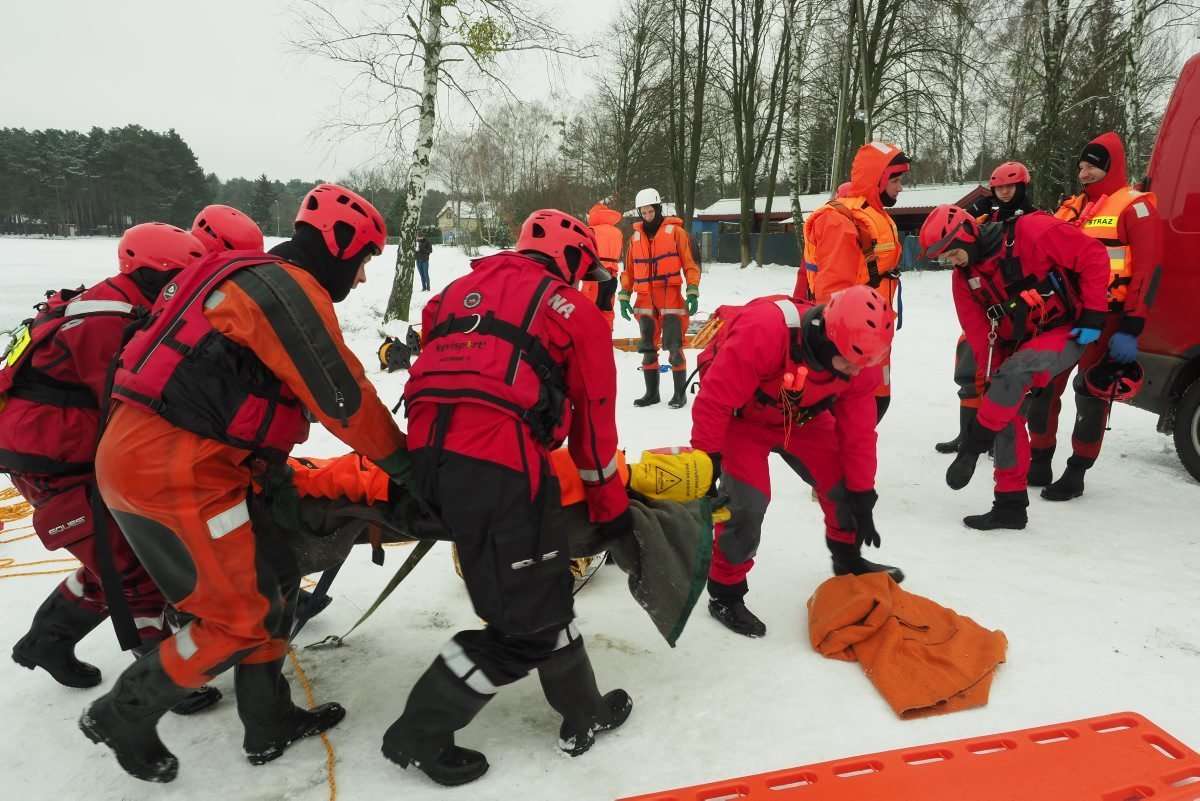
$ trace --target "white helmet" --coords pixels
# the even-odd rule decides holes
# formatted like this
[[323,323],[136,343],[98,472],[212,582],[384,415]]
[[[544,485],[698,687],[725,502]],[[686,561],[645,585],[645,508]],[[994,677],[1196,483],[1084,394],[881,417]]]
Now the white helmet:
[[639,209],[644,207],[663,203],[657,189],[651,188],[647,188],[637,192],[635,200],[635,208]]

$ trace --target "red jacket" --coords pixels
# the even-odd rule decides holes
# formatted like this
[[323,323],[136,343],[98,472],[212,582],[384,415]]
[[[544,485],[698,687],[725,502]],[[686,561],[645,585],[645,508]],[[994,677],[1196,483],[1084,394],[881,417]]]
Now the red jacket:
[[[1032,212],[1015,219],[1013,255],[1019,262],[1022,274],[1040,282],[1056,269],[1079,290],[1072,293],[1082,307],[1073,318],[1076,323],[1101,328],[1108,307],[1106,296],[1109,268],[1107,253],[1099,241],[1086,236],[1076,228],[1043,212]],[[1006,249],[1002,246],[995,254],[981,263],[953,271],[952,284],[953,297],[962,329],[981,369],[986,363],[991,325],[984,305],[969,286],[969,281],[979,281],[988,286],[1002,287],[1001,264]],[[997,329],[998,337],[1011,342],[1019,341],[1035,331],[1015,331],[1011,318],[1004,318]]]
[[[68,310],[69,319],[31,354],[18,377],[17,385],[32,380],[31,369],[42,373],[59,386],[83,388],[95,401],[94,407],[58,406],[13,396],[8,398],[0,412],[0,451],[14,455],[4,461],[17,466],[22,460],[28,463],[21,473],[82,476],[91,474],[95,458],[100,410],[107,405],[106,383],[110,366],[121,347],[124,331],[131,321],[129,315],[114,313],[72,317]],[[144,309],[151,305],[134,282],[125,275],[119,274],[89,288],[70,302],[87,306],[92,302],[114,302]]]
[[[566,434],[567,449],[584,479],[591,521],[605,523],[623,513],[629,504],[618,470],[615,411],[616,373],[608,323],[598,308],[578,291],[556,278],[525,329],[540,342],[552,360],[560,366],[566,393],[565,416],[557,431]],[[547,470],[548,451],[554,449],[536,440],[528,426],[497,406],[465,399],[454,403],[454,412],[442,445],[446,450],[527,473],[534,494]],[[480,287],[476,295],[487,295],[487,286],[512,286],[514,271],[534,271],[540,279],[548,274],[540,263],[515,253],[504,252],[472,262],[473,273],[462,280]],[[439,403],[406,389],[409,450],[432,445]],[[423,311],[423,331],[427,335],[451,316],[469,314],[469,309],[441,309],[444,296],[461,294],[456,282],[428,302]],[[497,344],[475,333],[469,340],[449,341],[440,347],[474,349],[485,354]],[[441,340],[432,341],[413,365],[410,387],[422,374],[421,362]],[[419,379],[432,382],[436,376]]]
[[[777,402],[784,374],[795,370],[790,343],[793,333],[802,338],[804,329],[789,329],[781,310],[773,303],[753,303],[745,307],[733,323],[711,364],[705,370],[693,408],[692,446],[710,453],[722,453],[737,446],[737,441],[728,439],[729,425],[735,415],[749,423],[784,431],[787,420]],[[804,362],[807,371],[800,406],[828,405],[835,418],[838,444],[848,490],[866,491],[874,488],[877,464],[875,388],[882,382],[880,367],[867,368],[848,381],[810,362]],[[817,308],[805,302],[794,301],[806,322]]]

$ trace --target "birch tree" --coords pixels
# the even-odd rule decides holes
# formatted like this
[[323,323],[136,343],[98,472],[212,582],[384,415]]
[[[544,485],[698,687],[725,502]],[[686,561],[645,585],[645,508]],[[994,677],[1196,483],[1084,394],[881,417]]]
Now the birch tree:
[[410,0],[364,3],[357,18],[349,22],[318,0],[304,0],[300,17],[302,32],[296,43],[302,48],[354,69],[354,80],[342,102],[342,109],[351,108],[330,123],[336,131],[381,131],[395,159],[406,164],[399,215],[398,246],[393,283],[383,320],[408,319],[415,263],[414,245],[437,132],[439,92],[458,98],[477,113],[481,95],[493,96],[498,92],[515,98],[505,81],[499,61],[505,56],[529,51],[572,56],[582,55],[568,37],[517,0]]

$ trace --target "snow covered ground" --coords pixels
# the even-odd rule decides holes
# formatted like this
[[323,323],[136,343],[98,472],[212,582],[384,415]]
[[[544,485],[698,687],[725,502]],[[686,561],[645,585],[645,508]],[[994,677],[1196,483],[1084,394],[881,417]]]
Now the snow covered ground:
[[[989,707],[907,723],[896,718],[855,665],[823,659],[808,646],[804,601],[829,572],[818,508],[805,485],[775,461],[774,493],[748,603],[768,624],[768,637],[753,642],[731,634],[709,617],[702,600],[676,650],[668,648],[629,597],[617,570],[603,570],[578,598],[577,613],[602,689],[624,686],[636,700],[631,720],[578,760],[561,757],[554,746],[558,722],[533,678],[505,688],[458,740],[487,754],[493,766],[485,779],[457,790],[439,789],[418,773],[402,771],[379,756],[380,736],[402,708],[408,689],[452,632],[478,623],[441,544],[343,649],[297,652],[319,700],[341,700],[350,715],[329,737],[335,751],[338,799],[609,799],[881,750],[1052,723],[1123,710],[1139,711],[1193,747],[1200,747],[1200,529],[1200,486],[1186,474],[1149,414],[1121,405],[1084,498],[1062,506],[1033,497],[1027,531],[984,534],[963,528],[961,515],[986,510],[992,489],[986,464],[966,491],[953,493],[942,480],[948,457],[933,453],[932,442],[952,436],[958,420],[950,366],[957,332],[946,273],[905,277],[905,325],[894,348],[894,402],[881,430],[877,523],[884,539],[880,558],[906,569],[906,586],[1008,634],[1010,660],[998,671]],[[229,697],[217,709],[192,719],[166,716],[159,732],[183,763],[178,781],[164,787],[147,786],[122,774],[108,750],[87,743],[74,722],[93,692],[69,690],[4,660],[0,661],[0,771],[8,799],[172,799],[326,799],[330,796],[321,742],[298,743],[279,761],[254,769],[243,760],[230,673],[216,680]],[[17,322],[42,288],[96,281],[115,267],[115,240],[48,241],[1,239],[0,329]],[[389,404],[399,396],[404,376],[378,374],[374,355],[394,254],[390,248],[339,312],[349,339]],[[691,415],[665,407],[635,410],[630,401],[642,392],[637,354],[618,353],[621,434],[631,457],[648,447],[687,443]],[[335,603],[301,634],[301,646],[347,629],[373,599],[406,553],[393,549],[384,570],[357,552],[334,584]],[[702,284],[701,310],[791,288],[794,271],[714,265]],[[6,648],[24,632],[35,608],[60,576],[35,576],[0,581],[0,644]],[[104,690],[128,662],[105,627],[84,640],[77,653],[105,670]],[[432,278],[438,287],[468,269],[459,251],[438,247],[432,256]],[[0,546],[0,557],[22,562],[48,558],[36,539]],[[319,430],[297,453],[328,455],[345,450],[330,434]],[[617,318],[617,335],[634,336],[635,326]]]

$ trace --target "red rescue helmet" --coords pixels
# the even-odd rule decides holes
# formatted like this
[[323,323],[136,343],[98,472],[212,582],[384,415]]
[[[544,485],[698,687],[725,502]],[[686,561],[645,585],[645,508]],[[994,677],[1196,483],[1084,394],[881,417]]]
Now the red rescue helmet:
[[1107,357],[1084,372],[1083,379],[1086,387],[1090,394],[1103,400],[1126,401],[1135,397],[1141,390],[1144,384],[1145,378],[1143,369],[1138,362],[1119,363]]
[[348,260],[359,256],[367,246],[374,248],[374,254],[382,253],[386,242],[386,225],[382,216],[373,205],[355,192],[335,184],[320,184],[309,191],[302,201],[295,220],[296,224],[304,223],[315,228],[323,234],[324,242],[330,254],[337,260]]
[[188,267],[202,259],[206,254],[206,248],[197,238],[180,228],[165,223],[151,222],[134,226],[125,231],[118,244],[118,259],[121,274],[129,274],[144,268],[159,271],[177,271]]
[[543,209],[534,212],[524,221],[515,247],[518,252],[532,251],[547,256],[555,262],[563,279],[572,284],[584,278],[606,280],[610,277],[597,255],[598,250],[594,234],[590,228],[576,218],[556,209]]
[[192,225],[191,232],[211,252],[226,250],[262,250],[264,243],[263,235],[259,227],[251,218],[235,208],[225,205],[215,204],[207,206],[198,213]]
[[954,247],[956,243],[969,244],[976,242],[979,236],[979,226],[976,220],[965,210],[953,204],[943,204],[936,207],[925,220],[919,232],[919,243],[926,258],[935,259]]
[[997,187],[1016,184],[1027,184],[1031,182],[1030,174],[1026,166],[1020,162],[1010,161],[999,165],[992,173],[989,180],[989,187],[993,189]]
[[824,311],[824,326],[826,335],[843,357],[859,368],[880,364],[888,355],[894,335],[896,314],[877,291],[865,285],[856,285],[832,294],[826,303]]

